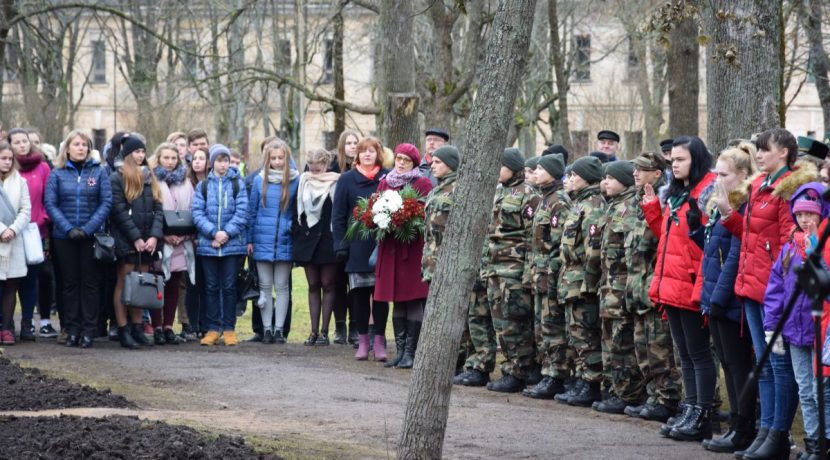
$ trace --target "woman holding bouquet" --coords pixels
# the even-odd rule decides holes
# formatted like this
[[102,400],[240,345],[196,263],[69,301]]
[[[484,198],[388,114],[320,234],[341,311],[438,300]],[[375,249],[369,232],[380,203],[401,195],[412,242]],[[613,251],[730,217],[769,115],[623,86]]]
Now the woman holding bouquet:
[[[396,358],[385,367],[411,368],[423,318],[424,303],[428,293],[429,285],[421,280],[420,273],[424,242],[422,231],[419,231],[411,241],[400,241],[390,235],[379,242],[377,262],[375,271],[377,280],[375,285],[374,298],[379,301],[394,302],[393,324],[396,346]],[[419,170],[420,156],[418,149],[412,144],[404,143],[397,146],[394,151],[394,168],[379,182],[378,193],[388,190],[399,191],[410,185],[422,198],[427,196],[432,188],[430,178],[422,177]],[[375,331],[383,331],[376,326]]]
[[374,268],[370,266],[369,259],[376,245],[374,238],[357,236],[353,238],[345,237],[350,218],[357,202],[362,198],[367,198],[377,191],[380,181],[388,171],[382,168],[383,159],[381,143],[375,138],[369,137],[360,141],[357,148],[357,159],[350,170],[342,174],[337,182],[332,211],[332,226],[337,262],[344,262],[350,291],[351,309],[357,322],[358,334],[358,349],[354,359],[367,360],[369,350],[369,338],[368,334],[370,310],[373,315],[375,328],[380,334],[375,336],[374,350],[376,360],[385,361],[386,357],[383,333],[388,315],[388,303],[376,301],[372,307],[372,298],[376,280]]

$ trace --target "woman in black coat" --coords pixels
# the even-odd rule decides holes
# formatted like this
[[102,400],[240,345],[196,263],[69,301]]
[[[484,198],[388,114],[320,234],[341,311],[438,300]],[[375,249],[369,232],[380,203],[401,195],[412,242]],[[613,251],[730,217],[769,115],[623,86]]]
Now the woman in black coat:
[[132,325],[128,331],[127,309],[120,300],[126,275],[133,270],[148,271],[161,250],[163,243],[163,210],[160,190],[152,171],[146,167],[146,155],[144,142],[135,137],[128,137],[122,145],[121,154],[123,161],[121,169],[110,176],[113,198],[111,214],[111,230],[118,259],[118,274],[113,299],[119,332],[119,339],[123,347],[134,349],[139,345],[152,346],[152,342],[144,335],[142,321],[142,309],[134,308],[130,310]]

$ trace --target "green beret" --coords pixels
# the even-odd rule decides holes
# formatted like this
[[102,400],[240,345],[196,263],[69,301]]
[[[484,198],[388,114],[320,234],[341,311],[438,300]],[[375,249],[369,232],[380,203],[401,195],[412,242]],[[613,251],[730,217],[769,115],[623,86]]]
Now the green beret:
[[602,179],[602,163],[598,158],[591,156],[587,156],[577,159],[572,166],[572,172],[576,174],[590,184],[599,183]]
[[565,166],[562,154],[555,153],[546,155],[540,158],[539,165],[554,178],[559,179],[564,175],[565,170]]
[[519,149],[511,147],[504,150],[502,157],[502,165],[514,172],[518,172],[523,171],[525,160]]
[[605,165],[605,174],[612,177],[617,180],[626,187],[631,187],[635,183],[633,174],[634,172],[634,164],[628,161],[615,161],[617,162],[612,162]]
[[444,145],[433,152],[432,156],[439,159],[449,167],[452,171],[456,171],[458,169],[460,162],[460,155],[458,150],[455,146],[451,145]]

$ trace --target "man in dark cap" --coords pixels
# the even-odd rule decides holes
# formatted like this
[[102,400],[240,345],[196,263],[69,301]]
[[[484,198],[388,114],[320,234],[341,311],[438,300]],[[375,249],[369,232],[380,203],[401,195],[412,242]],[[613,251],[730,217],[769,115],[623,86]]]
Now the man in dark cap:
[[596,150],[605,155],[607,159],[605,162],[617,160],[616,153],[618,152],[620,140],[620,136],[616,132],[608,130],[600,130],[597,136],[597,146]]
[[798,149],[799,151],[798,156],[811,162],[821,169],[824,162],[828,154],[828,146],[820,141],[804,136],[798,136]]
[[439,148],[446,144],[450,138],[449,134],[446,130],[439,128],[429,128],[425,131],[424,154],[419,167],[422,176],[429,178],[434,188],[437,184],[437,178],[435,178],[431,170],[432,154]]
[[660,141],[660,149],[664,158],[665,158],[667,162],[670,162],[670,157],[673,146],[673,138],[668,138]]

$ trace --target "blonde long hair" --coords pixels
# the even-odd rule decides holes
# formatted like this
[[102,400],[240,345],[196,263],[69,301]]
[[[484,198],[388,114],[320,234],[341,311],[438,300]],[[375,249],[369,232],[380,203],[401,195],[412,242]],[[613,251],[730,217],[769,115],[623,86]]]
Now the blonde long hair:
[[283,179],[282,189],[280,203],[280,209],[284,210],[288,208],[290,200],[289,188],[290,188],[291,150],[287,143],[281,139],[277,138],[268,143],[263,150],[263,163],[261,172],[262,178],[262,205],[266,207],[266,200],[269,174],[271,170],[270,161],[270,153],[276,150],[281,150],[285,156],[285,161],[282,169]]
[[[128,155],[123,160],[121,171],[124,183],[124,195],[127,202],[131,203],[142,195],[144,187],[144,170],[142,166],[137,164],[133,155]],[[151,180],[151,188],[154,201],[162,202],[161,194],[157,179],[151,169],[147,167],[147,172]]]
[[89,159],[92,154],[93,148],[93,144],[92,140],[88,134],[81,130],[76,129],[70,132],[64,139],[60,146],[60,150],[54,161],[54,166],[57,168],[61,168],[65,167],[68,161],[68,148],[71,141],[77,137],[81,137],[86,143],[88,148],[87,159]]
[[735,171],[741,171],[745,172],[747,178],[752,177],[758,170],[755,157],[757,150],[753,143],[746,141],[741,141],[735,146],[729,147],[721,152],[717,159],[719,161],[725,161],[731,164]]

